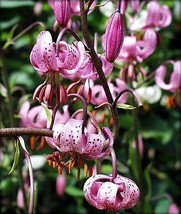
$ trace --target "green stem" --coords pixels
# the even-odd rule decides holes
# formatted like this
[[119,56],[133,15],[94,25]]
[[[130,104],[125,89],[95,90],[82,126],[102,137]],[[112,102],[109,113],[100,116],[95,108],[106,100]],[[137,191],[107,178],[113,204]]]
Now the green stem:
[[143,201],[144,197],[143,199],[144,194],[143,189],[143,175],[141,159],[139,150],[139,146],[138,131],[138,110],[137,108],[132,111],[133,113],[133,119],[134,133],[134,137],[136,144],[136,150],[135,148],[136,156],[137,165],[138,175],[139,173],[138,182],[137,180],[140,190],[140,204],[139,208],[138,213],[143,213]]

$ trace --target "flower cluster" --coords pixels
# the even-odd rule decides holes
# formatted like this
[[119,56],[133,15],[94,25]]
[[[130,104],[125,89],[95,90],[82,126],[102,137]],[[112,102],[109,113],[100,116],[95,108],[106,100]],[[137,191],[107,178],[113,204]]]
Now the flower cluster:
[[[142,63],[155,51],[159,41],[159,30],[169,25],[172,19],[170,11],[167,6],[162,6],[156,1],[147,2],[135,0],[125,1],[117,0],[114,10],[108,20],[106,24],[105,32],[101,37],[102,50],[97,48],[97,40],[96,35],[93,42],[87,35],[87,29],[85,25],[85,20],[88,14],[94,10],[96,5],[96,1],[79,1],[69,1],[71,0],[60,1],[48,0],[49,4],[53,10],[56,21],[56,26],[59,30],[58,35],[53,35],[47,30],[40,32],[30,54],[30,61],[34,69],[45,79],[43,83],[38,86],[34,92],[33,99],[37,99],[42,106],[37,106],[30,109],[30,103],[26,102],[20,111],[21,125],[27,127],[48,128],[53,131],[53,137],[46,137],[46,143],[55,151],[47,156],[48,163],[58,170],[60,175],[67,169],[69,174],[75,166],[78,171],[77,176],[79,180],[80,176],[80,171],[83,166],[85,174],[90,176],[85,183],[83,188],[85,198],[90,204],[98,209],[106,209],[116,211],[122,209],[130,209],[138,203],[140,195],[140,190],[134,181],[126,177],[117,174],[116,156],[114,150],[115,139],[119,133],[119,124],[117,107],[134,109],[136,107],[124,104],[128,101],[128,94],[125,92],[130,92],[135,96],[134,88],[130,90],[128,86],[137,85],[137,81],[140,75],[143,80],[148,77],[146,69]],[[178,93],[181,88],[181,78],[180,61],[175,61],[169,60],[164,65],[160,65],[154,72],[155,80],[157,86],[172,93]],[[97,170],[97,174],[92,175],[90,162],[104,160],[107,156],[111,156],[112,164],[112,174],[107,175],[101,174],[101,170]],[[79,16],[81,20],[82,28],[84,39],[80,39],[76,31],[73,16]],[[82,102],[83,108],[77,110],[73,113],[68,111],[68,104],[76,102],[78,99]],[[140,135],[137,144],[133,139],[132,148],[138,150],[138,155],[142,156],[143,150],[142,139]],[[171,74],[169,84],[164,81],[166,75],[168,63],[172,65],[173,69]],[[108,124],[104,120],[105,116],[98,121],[99,114],[106,114],[108,110],[110,119]],[[46,110],[51,116],[50,122],[47,124],[47,115],[42,107],[46,105]],[[65,178],[61,176],[57,178],[57,183],[63,182],[63,186],[65,186]],[[114,65],[116,65],[119,71],[119,77],[114,72]],[[129,16],[127,8],[131,6],[133,16]],[[127,16],[129,29],[125,31],[125,22]],[[57,191],[59,195],[63,194],[61,190],[57,186]],[[101,109],[94,111],[94,115],[92,110],[95,106]],[[66,33],[73,38],[67,40]],[[146,6],[143,11],[141,9],[145,3]],[[143,91],[142,87],[142,94],[148,94]],[[90,111],[86,106],[90,105]],[[64,110],[60,114],[60,108]],[[103,106],[107,109],[101,110]],[[57,38],[54,42],[52,38]],[[148,100],[152,100],[151,95]],[[142,145],[137,145],[140,141]],[[138,88],[137,92],[141,94]],[[67,86],[64,82],[68,82]]]

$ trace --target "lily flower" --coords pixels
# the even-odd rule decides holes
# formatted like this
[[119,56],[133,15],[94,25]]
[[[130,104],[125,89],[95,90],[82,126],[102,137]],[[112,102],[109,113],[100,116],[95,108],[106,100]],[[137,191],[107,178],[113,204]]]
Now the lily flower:
[[[172,92],[176,92],[176,91],[181,89],[181,61],[169,61],[164,65],[162,65],[157,68],[155,72],[155,81],[158,86],[163,89]],[[167,68],[166,65],[168,64],[172,64],[173,70],[170,76],[170,80],[169,83],[166,83],[164,80],[166,76],[167,72]]]
[[55,147],[58,151],[51,154],[47,156],[50,165],[58,168],[59,173],[61,173],[63,168],[67,168],[70,172],[75,165],[78,170],[78,175],[79,177],[80,168],[85,165],[83,163],[87,160],[93,160],[102,158],[110,154],[110,149],[113,144],[113,133],[106,127],[102,128],[98,134],[93,133],[89,134],[83,126],[83,120],[81,120],[70,118],[68,122],[64,125],[57,124],[54,128],[53,131],[54,149]]
[[21,123],[20,121],[22,127],[35,128],[45,128],[47,123],[47,120],[46,113],[42,106],[38,106],[32,107],[30,110],[30,104],[27,100],[22,106],[19,113],[21,119]]
[[122,209],[129,209],[136,205],[139,199],[140,193],[139,189],[135,183],[135,182],[128,178],[119,175],[113,180],[111,175],[110,175],[96,174],[98,175],[94,175],[87,180],[84,185],[83,189],[84,195],[86,199],[90,204],[98,209],[107,209],[116,211]]
[[37,41],[32,50],[30,54],[30,61],[35,70],[36,70],[41,74],[45,74],[52,71],[59,71],[58,64],[57,66],[57,61],[55,49],[55,45],[53,41],[52,42],[52,37],[49,31],[41,31],[37,38]]
[[135,30],[145,29],[150,28],[162,28],[166,27],[171,24],[172,19],[172,15],[170,10],[168,6],[164,5],[160,5],[157,1],[150,1],[147,5],[147,9],[140,12],[138,16],[136,13],[136,16],[132,19],[131,17],[131,23],[130,29],[134,31]]
[[[95,105],[101,105],[103,103],[107,102],[107,99],[104,91],[102,85],[93,85],[91,89],[92,93],[91,94],[91,98],[90,103],[94,104]],[[125,82],[118,78],[114,81],[116,82],[112,82],[110,78],[108,81],[108,85],[110,89],[111,93],[113,97],[114,100],[115,98],[119,92],[127,87]],[[117,103],[125,103],[127,99],[127,95],[125,94],[123,94],[119,99]]]
[[136,36],[126,36],[123,43],[122,49],[118,57],[118,60],[120,60],[128,62],[136,61],[137,62],[141,62],[153,53],[156,47],[157,39],[157,37],[155,31],[151,29],[147,29],[144,33],[143,39],[137,41],[137,40]]

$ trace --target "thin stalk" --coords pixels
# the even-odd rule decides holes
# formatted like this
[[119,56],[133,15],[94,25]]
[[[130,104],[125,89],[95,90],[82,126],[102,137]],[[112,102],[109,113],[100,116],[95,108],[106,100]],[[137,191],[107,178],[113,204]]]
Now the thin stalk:
[[137,180],[140,190],[140,200],[139,213],[142,213],[143,211],[143,199],[144,201],[143,194],[144,194],[143,189],[143,175],[141,159],[139,150],[139,146],[138,131],[138,110],[137,108],[132,111],[133,117],[134,136],[134,138],[136,143],[136,147],[135,151],[136,153],[136,157],[138,172],[139,176],[138,178],[138,182]]
[[34,210],[34,191],[35,193],[34,183],[33,170],[31,160],[29,154],[28,154],[25,152],[24,152],[26,160],[28,164],[29,173],[30,181],[30,194],[29,209],[29,214],[33,214]]
[[[102,69],[101,63],[96,52],[94,48],[94,44],[89,35],[88,25],[87,20],[87,12],[84,7],[84,2],[83,0],[79,0],[80,4],[81,20],[82,28],[82,32],[86,43],[88,48],[90,49],[89,54],[93,62],[98,74],[104,90],[108,101],[111,105],[113,102],[113,98],[108,85],[106,78]],[[111,110],[114,123],[113,132],[114,132],[114,136],[116,136],[118,135],[118,131],[119,125],[117,108],[112,108],[111,106]]]

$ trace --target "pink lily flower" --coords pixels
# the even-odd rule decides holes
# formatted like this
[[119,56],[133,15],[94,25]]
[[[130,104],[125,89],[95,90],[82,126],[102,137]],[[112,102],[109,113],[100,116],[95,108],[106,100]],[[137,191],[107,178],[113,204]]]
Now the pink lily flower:
[[[92,93],[90,102],[95,105],[99,105],[103,103],[107,102],[107,99],[104,91],[102,85],[95,85],[93,86],[92,87]],[[108,84],[112,95],[114,100],[115,98],[119,92],[127,87],[125,82],[118,78],[115,81],[115,83],[111,82],[111,79],[108,80]],[[125,94],[123,94],[119,99],[117,103],[125,103],[127,99],[127,95]]]
[[112,210],[129,209],[136,205],[139,199],[140,193],[139,189],[135,183],[131,179],[118,175],[113,181],[111,175],[107,175],[97,174],[98,175],[94,175],[87,180],[84,185],[83,189],[84,195],[86,199],[90,204],[98,209],[108,209]]
[[[157,68],[155,72],[155,81],[157,85],[161,88],[165,90],[167,90],[171,92],[176,92],[176,91],[181,89],[181,61],[169,61],[164,65],[162,65]],[[166,65],[168,64],[172,64],[173,68],[173,71],[170,76],[170,79],[169,83],[166,83],[164,80],[167,72],[167,68]]]
[[83,120],[79,120],[71,118],[64,126],[61,125],[57,125],[54,130],[53,136],[54,142],[58,151],[62,153],[68,153],[75,152],[82,155],[86,159],[99,159],[107,155],[109,155],[110,151],[110,147],[112,146],[113,142],[113,136],[111,131],[107,128],[102,128],[102,133],[98,134],[92,134],[86,133],[85,129],[83,134],[82,132],[83,126]]
[[156,47],[157,39],[157,37],[155,31],[151,29],[147,29],[144,34],[143,40],[137,40],[135,36],[126,36],[123,43],[122,49],[118,57],[119,60],[122,60],[128,62],[136,61],[137,62],[141,62],[153,53]]
[[[85,59],[88,61],[85,61],[85,66],[83,67],[79,70],[79,74],[78,74],[81,79],[85,79],[96,80],[98,77],[98,75],[95,67],[92,61],[89,56]],[[102,64],[102,69],[104,73],[105,76],[107,76],[112,72],[113,68],[113,64],[107,61],[105,57],[100,55],[99,54],[99,58]]]
[[47,123],[47,119],[46,114],[42,106],[38,106],[32,107],[30,110],[30,104],[27,100],[22,106],[20,111],[19,113],[21,120],[21,125],[22,127],[35,128],[45,128]]
[[32,50],[30,54],[30,61],[35,70],[36,70],[41,74],[45,74],[51,71],[59,71],[58,65],[57,64],[57,60],[55,50],[55,45],[52,40],[52,36],[51,36],[50,32],[46,31],[41,31],[37,38],[37,41]]
[[60,41],[58,45],[58,51],[57,62],[58,66],[60,69],[61,74],[66,77],[76,73],[77,72],[83,67],[85,66],[86,56],[85,48],[83,43],[79,41],[80,42],[75,42],[71,45],[68,44],[64,41]]
[[150,1],[147,5],[147,9],[145,12],[144,10],[140,12],[139,16],[135,15],[137,16],[133,19],[131,19],[132,22],[130,28],[132,30],[137,30],[149,28],[162,28],[166,27],[171,24],[172,19],[172,15],[170,9],[165,5],[161,6],[157,1]]

